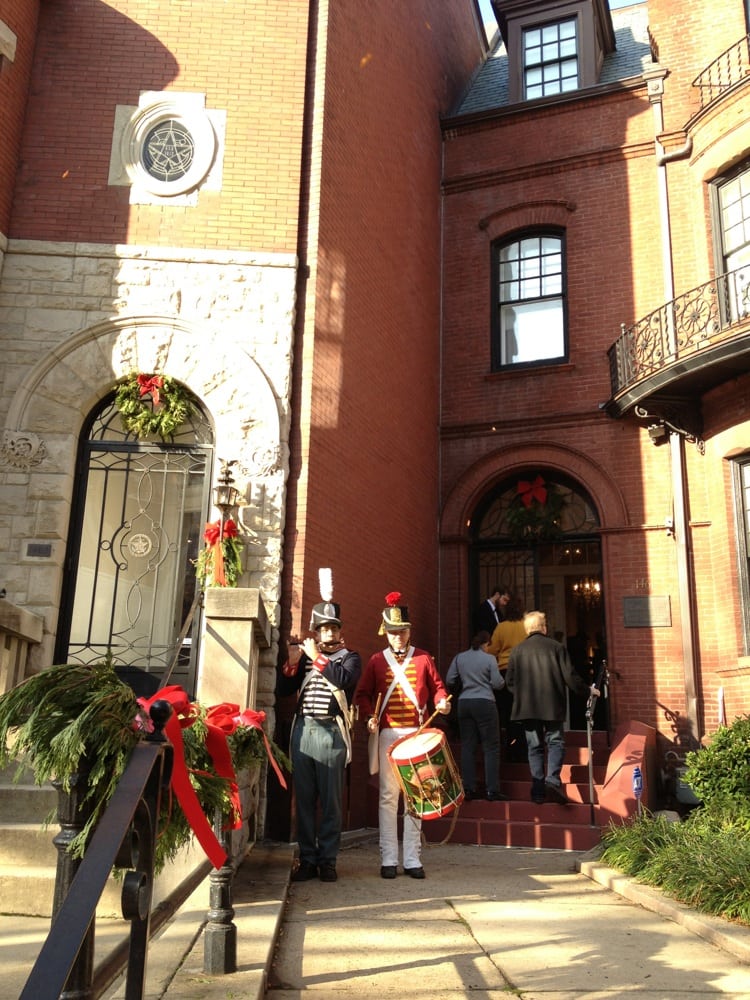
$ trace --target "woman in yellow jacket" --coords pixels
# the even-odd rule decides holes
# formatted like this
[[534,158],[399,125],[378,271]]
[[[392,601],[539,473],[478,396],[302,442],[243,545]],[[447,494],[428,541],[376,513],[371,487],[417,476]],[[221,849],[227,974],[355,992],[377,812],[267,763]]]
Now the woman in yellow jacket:
[[[486,652],[496,657],[498,667],[504,679],[511,650],[526,638],[526,634],[523,622],[524,610],[516,595],[512,595],[504,610],[505,617],[494,629]],[[504,733],[505,760],[523,762],[527,759],[526,754],[525,735],[522,728],[511,723],[511,715],[513,700],[511,692],[504,686],[500,691],[496,691],[495,695],[501,729]]]

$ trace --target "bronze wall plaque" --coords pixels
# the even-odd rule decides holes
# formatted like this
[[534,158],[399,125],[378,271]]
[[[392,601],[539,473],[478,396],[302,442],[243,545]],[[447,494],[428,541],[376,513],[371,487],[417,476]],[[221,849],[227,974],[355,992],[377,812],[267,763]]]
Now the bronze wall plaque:
[[636,628],[670,627],[672,623],[671,616],[671,604],[669,595],[664,596],[623,597],[623,618],[625,627]]

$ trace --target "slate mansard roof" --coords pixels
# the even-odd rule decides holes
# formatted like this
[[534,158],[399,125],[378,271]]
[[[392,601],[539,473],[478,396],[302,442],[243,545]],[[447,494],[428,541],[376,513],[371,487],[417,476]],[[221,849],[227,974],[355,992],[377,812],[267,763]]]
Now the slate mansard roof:
[[[611,12],[616,44],[616,50],[605,57],[598,85],[609,84],[639,76],[653,64],[648,35],[648,8],[645,2]],[[510,106],[508,84],[508,55],[499,32],[496,37],[495,44],[486,61],[478,71],[468,91],[453,114],[460,115],[491,111]]]

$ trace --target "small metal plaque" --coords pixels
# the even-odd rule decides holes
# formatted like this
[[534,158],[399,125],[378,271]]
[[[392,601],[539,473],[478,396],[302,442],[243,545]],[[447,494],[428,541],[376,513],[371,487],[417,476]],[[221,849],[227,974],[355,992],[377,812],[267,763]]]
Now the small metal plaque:
[[26,547],[26,554],[27,558],[50,558],[52,555],[52,543],[28,543]]
[[671,603],[669,595],[664,596],[623,597],[623,622],[625,627],[636,628],[670,627],[672,623],[671,616]]

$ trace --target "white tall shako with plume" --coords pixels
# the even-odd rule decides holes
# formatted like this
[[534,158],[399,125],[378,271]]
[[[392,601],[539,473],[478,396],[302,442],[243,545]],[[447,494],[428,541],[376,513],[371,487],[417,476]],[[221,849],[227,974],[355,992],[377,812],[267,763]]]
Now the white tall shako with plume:
[[318,630],[323,624],[331,623],[341,627],[341,618],[340,605],[333,601],[333,585],[332,572],[330,568],[322,568],[318,571],[320,594],[323,603],[313,605],[310,624],[310,630]]

